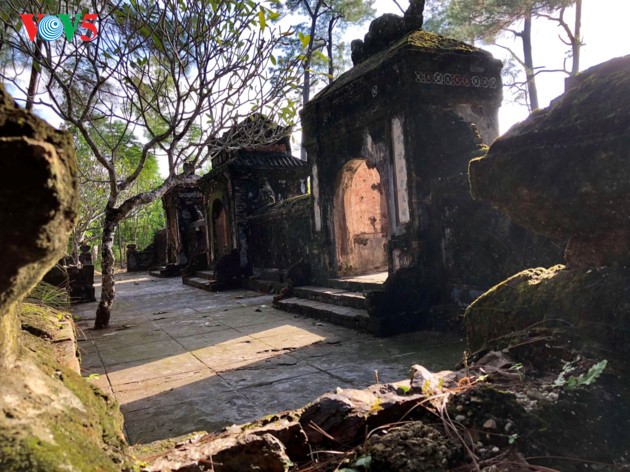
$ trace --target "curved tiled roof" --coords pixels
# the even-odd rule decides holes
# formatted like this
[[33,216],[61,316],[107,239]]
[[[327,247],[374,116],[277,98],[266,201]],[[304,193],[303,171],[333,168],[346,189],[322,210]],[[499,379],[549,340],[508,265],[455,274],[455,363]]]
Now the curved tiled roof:
[[238,156],[228,161],[227,165],[238,167],[246,167],[260,169],[277,169],[300,168],[306,168],[308,163],[296,157],[287,154],[270,152],[272,153],[253,152],[241,151]]

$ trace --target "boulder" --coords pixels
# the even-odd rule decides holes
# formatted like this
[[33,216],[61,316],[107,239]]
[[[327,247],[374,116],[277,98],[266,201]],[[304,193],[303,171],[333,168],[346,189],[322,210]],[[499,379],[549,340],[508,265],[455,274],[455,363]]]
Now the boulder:
[[56,311],[44,306],[21,303],[24,298],[64,253],[77,210],[77,168],[70,134],[55,129],[31,113],[17,106],[0,85],[0,221],[0,245],[3,251],[0,267],[0,410],[0,471],[98,470],[115,472],[133,469],[132,461],[126,453],[126,445],[122,430],[122,416],[115,401],[86,382],[77,371],[76,343],[71,314]]
[[630,269],[608,268],[585,270],[571,270],[561,265],[548,268],[529,269],[513,276],[496,286],[473,302],[466,311],[466,329],[469,345],[474,350],[481,348],[485,342],[535,325],[560,326],[572,325],[586,344],[598,346],[602,356],[624,362],[630,352]]
[[17,323],[14,311],[16,305],[60,258],[66,249],[67,235],[74,222],[78,202],[76,162],[70,134],[54,129],[43,120],[17,106],[5,90],[0,86],[0,153],[3,157],[0,175],[0,245],[3,249],[2,262],[0,266],[0,367],[10,365],[16,358]]
[[570,89],[545,109],[536,111],[525,121],[516,125],[494,142],[486,156],[472,160],[468,168],[472,198],[485,201],[508,215],[513,221],[540,234],[559,239],[570,239],[565,257],[570,267],[595,267],[603,265],[627,265],[630,261],[630,111],[630,56],[624,56],[596,66],[580,74],[571,82]]
[[515,126],[491,146],[486,156],[472,160],[468,166],[472,197],[487,202],[507,214],[514,221],[540,234],[557,239],[568,239],[565,255],[566,265],[525,270],[497,285],[472,303],[466,310],[465,325],[470,347],[483,353],[489,348],[514,355],[517,362],[510,367],[514,371],[527,367],[538,377],[530,387],[515,394],[535,413],[538,435],[529,437],[529,455],[539,455],[540,451],[553,451],[555,458],[544,465],[577,471],[580,466],[563,462],[562,457],[573,456],[618,466],[628,465],[628,426],[630,422],[630,403],[627,360],[630,351],[630,164],[630,55],[594,67],[580,74],[568,84],[569,90],[544,110],[536,111],[525,121]]

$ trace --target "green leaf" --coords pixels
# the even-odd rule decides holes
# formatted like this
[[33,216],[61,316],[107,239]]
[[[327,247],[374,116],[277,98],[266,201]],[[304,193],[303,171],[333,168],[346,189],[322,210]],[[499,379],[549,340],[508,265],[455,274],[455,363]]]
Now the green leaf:
[[573,388],[584,385],[590,385],[596,381],[599,376],[600,376],[607,365],[607,360],[603,360],[593,365],[586,374],[581,374],[577,377],[571,376],[568,380],[566,384],[566,388]]
[[277,60],[273,54],[271,56],[270,54],[270,59],[271,63],[275,66],[277,64]]
[[329,58],[320,51],[314,51],[313,54],[313,56],[318,58],[323,61],[327,63],[329,60]]
[[310,42],[310,35],[308,34],[304,34],[300,32],[298,32],[298,37],[300,41],[302,48],[307,48]]
[[586,375],[583,382],[585,385],[589,385],[595,381],[603,372],[607,365],[607,360],[603,360],[591,367]]
[[258,17],[260,25],[261,30],[265,31],[264,30],[266,26],[266,20],[264,11],[261,9],[258,14]]
[[355,466],[360,467],[369,468],[371,463],[371,457],[370,455],[366,455],[361,457],[356,460],[355,465]]

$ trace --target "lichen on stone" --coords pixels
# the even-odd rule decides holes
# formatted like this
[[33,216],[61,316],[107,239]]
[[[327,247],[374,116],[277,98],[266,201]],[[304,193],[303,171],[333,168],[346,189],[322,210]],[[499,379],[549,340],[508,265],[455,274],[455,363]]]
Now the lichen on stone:
[[[83,470],[117,471],[133,469],[134,460],[127,454],[122,429],[122,416],[115,401],[87,382],[76,372],[58,362],[53,343],[46,337],[23,330],[19,332],[21,351],[18,363],[9,372],[3,372],[3,381],[0,385],[0,396],[3,400],[3,408],[0,414],[0,470],[8,472],[26,471]],[[20,323],[29,326],[37,325],[42,332],[48,332],[53,335],[60,314],[66,317],[70,315],[46,307],[21,304]]]

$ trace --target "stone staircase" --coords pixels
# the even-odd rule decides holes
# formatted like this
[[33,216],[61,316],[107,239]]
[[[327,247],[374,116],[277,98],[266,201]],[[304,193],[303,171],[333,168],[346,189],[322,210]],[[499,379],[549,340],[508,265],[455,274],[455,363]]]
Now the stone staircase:
[[169,277],[174,277],[179,276],[181,272],[180,267],[174,264],[170,264],[165,266],[154,266],[149,269],[149,275],[156,277],[162,278]]
[[182,279],[183,284],[211,292],[216,292],[224,289],[223,284],[215,280],[214,277],[213,271],[209,270],[200,270],[195,272],[190,276],[184,276]]
[[316,286],[305,286],[293,288],[292,297],[274,302],[274,307],[285,311],[302,315],[360,331],[373,331],[366,308],[366,301],[363,291],[382,288],[382,283],[365,282],[354,279],[332,279],[327,282],[328,287]]

